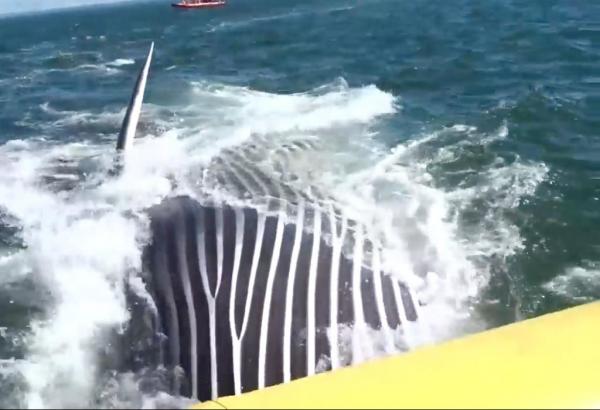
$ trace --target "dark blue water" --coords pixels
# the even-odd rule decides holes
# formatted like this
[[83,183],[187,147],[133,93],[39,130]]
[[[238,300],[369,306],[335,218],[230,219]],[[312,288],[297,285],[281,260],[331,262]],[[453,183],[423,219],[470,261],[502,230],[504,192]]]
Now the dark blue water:
[[[279,138],[311,138],[321,144],[317,157],[299,158],[296,171],[329,193],[391,228],[390,264],[419,278],[424,300],[452,316],[436,319],[449,325],[439,336],[439,340],[549,312],[600,298],[600,136],[600,3],[592,1],[514,0],[465,1],[317,0],[232,0],[225,8],[181,12],[160,0],[0,18],[0,393],[0,406],[53,405],[114,406],[142,402],[118,395],[137,381],[119,377],[101,385],[93,374],[98,331],[127,324],[118,282],[127,272],[139,270],[140,230],[120,216],[125,210],[140,209],[169,194],[164,176],[188,172],[226,146],[234,147],[259,134],[276,144]],[[151,41],[157,45],[140,126],[140,153],[131,177],[97,188],[110,157],[135,75]]]

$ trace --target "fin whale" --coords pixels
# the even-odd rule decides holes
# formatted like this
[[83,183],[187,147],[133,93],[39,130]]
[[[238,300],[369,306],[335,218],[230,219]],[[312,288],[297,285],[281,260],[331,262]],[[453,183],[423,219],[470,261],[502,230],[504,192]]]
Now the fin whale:
[[[364,332],[373,329],[378,331],[385,351],[391,352],[402,348],[399,338],[408,323],[418,321],[420,305],[407,285],[381,270],[381,248],[366,226],[349,218],[331,203],[292,193],[295,199],[281,198],[264,208],[195,199],[189,196],[170,197],[148,209],[151,238],[143,253],[143,279],[154,304],[142,308],[143,315],[133,315],[132,321],[143,320],[153,362],[175,373],[169,383],[170,393],[186,396],[200,401],[246,392],[341,367],[363,359],[375,346],[364,346]],[[140,111],[153,48],[152,46],[138,79],[117,143],[117,148],[124,156],[131,147]],[[238,191],[252,194],[254,187],[241,176],[236,183]],[[136,360],[140,367],[147,358]],[[240,170],[230,174],[242,175]]]

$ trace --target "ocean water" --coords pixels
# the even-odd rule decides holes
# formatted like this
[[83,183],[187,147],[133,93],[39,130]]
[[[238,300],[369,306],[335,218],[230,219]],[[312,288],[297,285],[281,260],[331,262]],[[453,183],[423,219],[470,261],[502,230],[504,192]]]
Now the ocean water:
[[[129,325],[123,283],[139,284],[140,254],[147,237],[144,225],[129,217],[172,193],[169,179],[175,178],[185,190],[202,178],[195,172],[224,149],[264,140],[276,148],[294,141],[308,141],[314,149],[290,154],[289,165],[299,177],[298,185],[315,185],[386,235],[386,266],[412,283],[425,305],[428,342],[435,342],[595,300],[600,297],[600,7],[599,1],[529,0],[448,1],[402,0],[231,0],[225,8],[193,11],[173,10],[167,1],[137,2],[33,14],[0,17],[0,407],[101,407],[186,405],[185,399],[169,397],[151,378],[128,374],[101,374],[106,334]],[[117,179],[107,180],[117,134],[137,71],[152,40],[157,44],[138,134],[128,171]]]

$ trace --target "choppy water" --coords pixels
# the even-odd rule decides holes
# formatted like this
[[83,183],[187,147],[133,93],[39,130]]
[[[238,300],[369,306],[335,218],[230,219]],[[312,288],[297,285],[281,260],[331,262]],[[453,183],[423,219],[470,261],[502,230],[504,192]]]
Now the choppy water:
[[[600,136],[600,3],[592,1],[514,0],[465,1],[383,0],[305,0],[231,0],[227,8],[189,12],[172,10],[166,2],[133,3],[0,19],[0,406],[159,406],[172,402],[157,389],[137,398],[140,380],[126,375],[109,378],[95,374],[105,332],[128,325],[122,281],[135,281],[146,230],[129,217],[170,193],[168,178],[174,177],[184,189],[198,181],[194,171],[227,148],[264,136],[275,145],[297,140],[311,141],[319,149],[294,155],[291,163],[302,180],[316,185],[389,234],[387,264],[414,280],[429,308],[434,340],[441,340],[600,298]],[[157,45],[138,138],[128,173],[115,180],[105,180],[120,123],[136,72],[152,39]]]

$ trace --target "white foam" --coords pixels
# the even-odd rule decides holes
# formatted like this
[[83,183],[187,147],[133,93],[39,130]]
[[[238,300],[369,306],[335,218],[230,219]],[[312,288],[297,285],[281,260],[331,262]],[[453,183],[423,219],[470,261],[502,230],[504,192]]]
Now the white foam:
[[309,15],[319,15],[352,10],[357,6],[353,5],[350,5],[348,6],[343,6],[327,8],[314,8],[303,10],[297,10],[285,13],[250,18],[246,18],[242,20],[230,21],[223,21],[216,25],[209,25],[207,31],[212,32],[225,30],[229,31],[234,30],[241,29],[258,24],[282,20],[285,20],[302,17]]
[[1,164],[0,189],[0,206],[9,214],[18,219],[27,248],[26,255],[20,255],[18,263],[23,271],[35,273],[37,286],[48,288],[53,302],[47,312],[49,319],[32,323],[27,360],[18,365],[29,387],[26,398],[29,407],[67,407],[85,403],[95,388],[95,349],[102,341],[98,339],[103,331],[123,325],[127,321],[128,313],[125,305],[122,280],[129,270],[139,270],[140,252],[138,229],[135,221],[122,215],[121,210],[108,202],[106,198],[94,194],[94,190],[72,193],[54,193],[40,187],[38,179],[41,170],[54,156],[56,150],[75,160],[96,150],[93,145],[88,152],[80,143],[55,147],[42,143],[12,143],[0,147],[6,161]]
[[135,64],[135,61],[132,59],[127,59],[119,58],[107,64],[107,65],[112,66],[118,67],[127,65],[131,65]]
[[600,295],[600,269],[595,266],[584,267],[578,266],[569,268],[562,274],[554,278],[543,285],[544,289],[552,294],[561,298],[567,302],[580,304],[591,302],[598,299]]
[[96,71],[111,75],[116,74],[120,72],[121,71],[116,68],[112,67],[107,64],[84,64],[76,67],[74,70],[92,71]]
[[5,285],[25,278],[30,272],[26,262],[28,256],[26,251],[15,251],[0,256],[0,285]]
[[[333,84],[304,93],[283,95],[261,92],[242,87],[224,86],[216,87],[210,84],[195,83],[194,88],[197,98],[205,104],[210,103],[212,107],[217,106],[217,114],[224,113],[226,121],[230,122],[250,133],[259,133],[263,134],[319,130],[349,124],[364,124],[382,115],[397,112],[397,102],[394,96],[378,89],[374,86],[367,86],[359,88],[350,88],[345,81],[340,80]],[[206,114],[215,115],[215,107]]]
[[83,110],[79,111],[59,110],[52,107],[50,103],[47,102],[40,105],[40,110],[57,118],[52,122],[41,124],[31,124],[42,129],[71,127],[94,126],[100,126],[111,127],[118,130],[126,109],[124,108],[118,111],[105,111],[100,113]]

